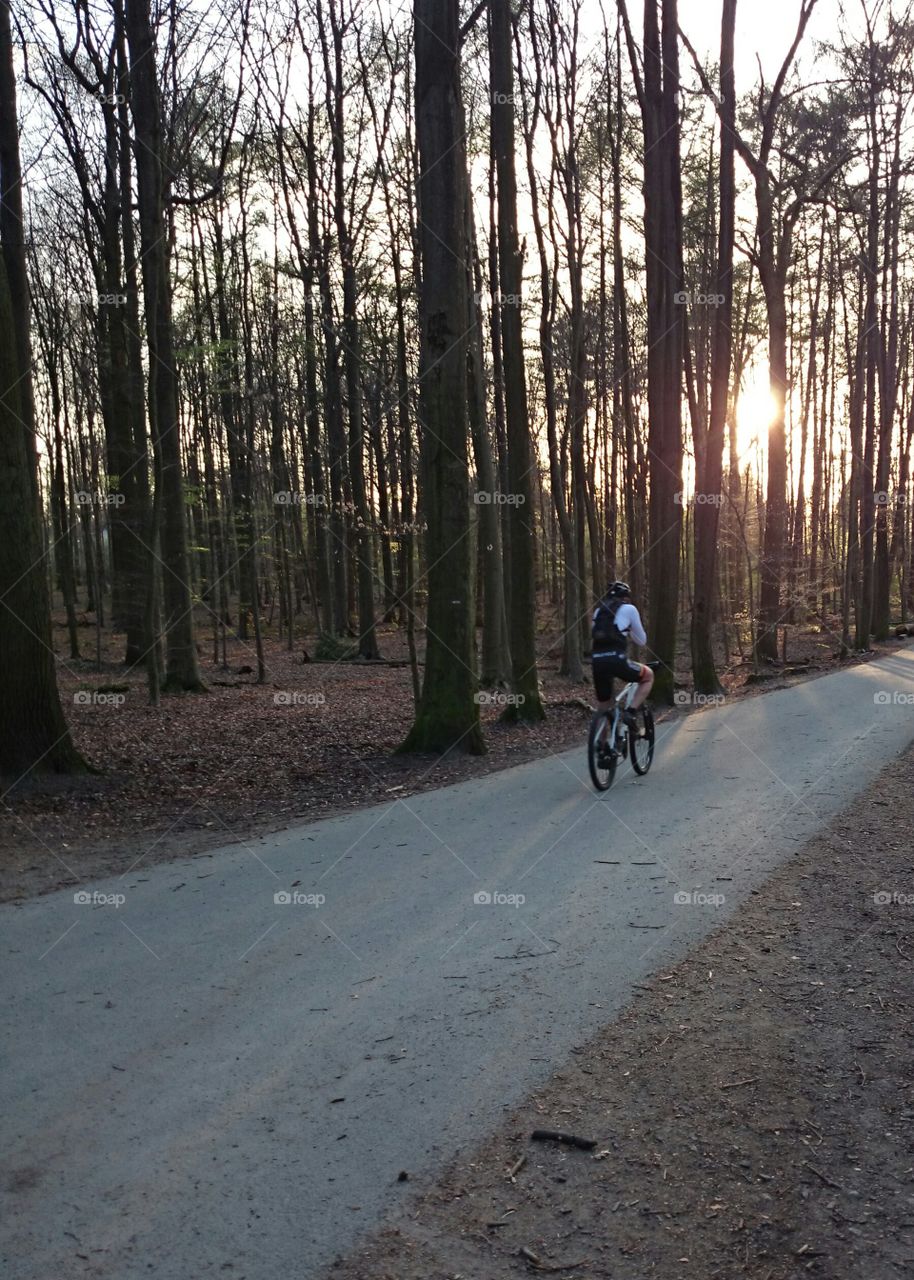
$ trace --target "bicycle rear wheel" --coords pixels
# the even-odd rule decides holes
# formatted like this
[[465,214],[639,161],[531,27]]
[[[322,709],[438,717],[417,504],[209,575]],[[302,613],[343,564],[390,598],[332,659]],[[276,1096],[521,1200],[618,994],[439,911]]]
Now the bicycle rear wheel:
[[638,729],[643,726],[644,736],[637,735],[637,730],[630,731],[629,736],[631,760],[635,772],[643,776],[648,772],[653,759],[655,739],[655,732],[653,716],[649,706],[643,706],[635,712],[638,722]]
[[610,749],[609,736],[611,725],[610,717],[606,712],[596,711],[591,720],[588,742],[588,763],[591,778],[596,789],[601,792],[608,790],[614,779],[618,758],[616,752]]

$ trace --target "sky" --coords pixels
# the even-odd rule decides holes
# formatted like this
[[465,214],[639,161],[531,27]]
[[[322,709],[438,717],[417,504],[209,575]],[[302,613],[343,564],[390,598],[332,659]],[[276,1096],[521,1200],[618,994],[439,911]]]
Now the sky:
[[[801,0],[737,0],[735,42],[735,72],[738,97],[750,92],[758,83],[760,65],[767,85],[771,85],[794,39],[801,10]],[[737,406],[737,445],[746,460],[766,434],[774,406],[769,388],[765,346],[763,342],[752,356],[744,374]],[[820,81],[828,77],[828,64],[823,62],[815,47],[819,41],[835,40],[844,7],[851,29],[862,23],[862,0],[819,0],[810,17],[795,63],[801,82]],[[678,0],[679,24],[702,61],[716,63],[719,56],[722,0]],[[585,48],[602,42],[603,12],[612,30],[616,20],[616,0],[582,0],[581,31]],[[642,45],[644,0],[628,0],[628,10],[637,44]],[[681,75],[685,83],[694,83],[690,55],[681,47]],[[748,187],[739,199],[749,223],[754,215],[754,202]],[[745,188],[748,176],[742,165],[738,165],[737,180]],[[878,0],[868,7],[879,8]]]
[[[794,37],[800,12],[800,0],[737,0],[735,43],[735,68],[738,94],[742,94],[757,82],[759,58],[767,81],[772,82]],[[720,46],[721,0],[678,0],[679,25],[700,56],[716,61]],[[798,59],[801,66],[812,61],[814,41],[833,37],[837,28],[840,12],[839,0],[818,0],[807,28]],[[601,0],[584,0],[582,12],[582,30],[596,37],[602,30]],[[628,0],[628,9],[636,39],[640,45],[643,28],[643,0]],[[602,7],[612,28],[615,22],[615,0],[603,0]],[[848,0],[848,9],[852,16],[862,0]],[[688,54],[681,51],[683,72],[688,62]]]
[[[773,79],[794,37],[800,10],[800,0],[737,0],[735,43],[735,68],[738,94],[757,81],[759,56],[768,83]],[[716,58],[720,44],[721,0],[679,0],[679,20],[681,28],[699,53],[706,53]],[[834,33],[838,19],[839,8],[835,0],[819,0],[808,25],[803,45],[808,60],[813,41]]]

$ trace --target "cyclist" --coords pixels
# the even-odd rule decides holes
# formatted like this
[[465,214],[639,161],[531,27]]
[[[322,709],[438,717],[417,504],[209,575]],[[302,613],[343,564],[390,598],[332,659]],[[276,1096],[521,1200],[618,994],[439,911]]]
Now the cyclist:
[[609,712],[613,704],[613,679],[617,678],[626,682],[636,681],[638,685],[630,708],[624,715],[625,723],[635,732],[639,731],[635,712],[649,695],[654,679],[654,673],[648,666],[631,661],[627,654],[629,640],[640,646],[646,645],[647,639],[638,610],[631,601],[631,591],[628,583],[616,581],[611,583],[594,610],[592,622],[592,667],[595,690],[600,710]]

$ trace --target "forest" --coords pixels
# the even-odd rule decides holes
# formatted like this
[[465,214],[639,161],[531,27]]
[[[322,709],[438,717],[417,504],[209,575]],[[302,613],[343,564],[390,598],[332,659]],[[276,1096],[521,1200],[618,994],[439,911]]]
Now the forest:
[[363,683],[395,662],[410,708],[398,751],[484,753],[495,720],[519,732],[551,713],[542,689],[548,671],[587,694],[591,609],[612,579],[630,582],[658,666],[654,702],[673,705],[680,689],[715,698],[735,668],[758,680],[801,657],[805,641],[840,662],[903,630],[914,615],[914,287],[913,171],[914,15],[894,0],[800,1],[778,5],[773,61],[737,47],[737,0],[699,7],[662,0],[447,0],[0,0],[0,772],[76,774],[95,766],[80,737],[82,705],[127,681],[156,717],[176,698],[204,706],[222,674],[239,661],[251,684],[270,686],[279,655],[354,672]]

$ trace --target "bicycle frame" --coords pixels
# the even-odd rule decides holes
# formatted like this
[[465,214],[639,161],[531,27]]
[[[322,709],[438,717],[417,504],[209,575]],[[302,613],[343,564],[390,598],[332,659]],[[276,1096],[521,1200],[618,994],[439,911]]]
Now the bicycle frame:
[[638,686],[637,682],[633,681],[626,684],[613,699],[613,709],[611,713],[610,728],[608,736],[608,741],[611,749],[615,750],[618,729],[622,711],[629,709]]
[[637,725],[630,728],[626,721],[637,718],[631,714],[640,686],[640,680],[627,681],[616,694],[604,702],[594,711],[588,736],[588,763],[591,779],[598,792],[605,792],[611,787],[620,760],[630,759],[633,771],[642,777],[648,772],[653,758],[655,737],[653,717],[649,707],[644,703],[643,719],[638,715]]

